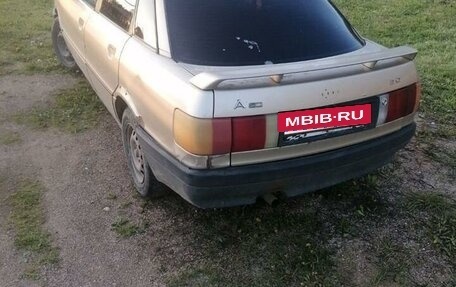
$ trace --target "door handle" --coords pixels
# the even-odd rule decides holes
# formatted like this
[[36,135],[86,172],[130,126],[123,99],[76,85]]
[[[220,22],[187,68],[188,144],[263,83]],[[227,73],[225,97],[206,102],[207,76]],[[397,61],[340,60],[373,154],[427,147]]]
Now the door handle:
[[82,30],[84,26],[85,22],[84,19],[80,18],[78,19],[79,29],[81,29]]
[[108,51],[108,58],[110,58],[110,59],[114,57],[116,53],[116,48],[111,44],[109,44],[107,49]]

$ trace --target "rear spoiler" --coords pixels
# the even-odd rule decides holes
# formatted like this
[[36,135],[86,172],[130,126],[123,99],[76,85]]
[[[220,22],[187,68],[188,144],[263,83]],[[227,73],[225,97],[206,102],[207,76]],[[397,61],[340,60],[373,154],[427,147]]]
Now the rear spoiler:
[[245,68],[240,70],[233,70],[217,72],[201,72],[189,80],[192,84],[202,90],[212,90],[217,88],[222,82],[232,80],[241,80],[265,77],[272,77],[272,79],[279,79],[278,82],[282,79],[284,75],[325,70],[330,69],[346,67],[357,65],[363,65],[372,70],[379,61],[388,60],[399,58],[403,58],[412,62],[417,54],[417,50],[404,46],[378,52],[364,54],[341,56],[325,59],[313,60],[288,64],[265,65]]

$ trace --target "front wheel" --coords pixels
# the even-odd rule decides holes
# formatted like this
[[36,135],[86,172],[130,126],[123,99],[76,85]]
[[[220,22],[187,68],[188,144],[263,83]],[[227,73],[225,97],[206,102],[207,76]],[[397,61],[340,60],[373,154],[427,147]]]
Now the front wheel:
[[127,108],[123,113],[122,122],[122,137],[124,149],[127,159],[129,169],[132,176],[134,185],[139,194],[144,197],[160,197],[164,195],[168,192],[168,188],[157,180],[153,174],[149,165],[144,155],[143,151],[139,142],[136,130],[135,118],[131,110]]
[[59,21],[58,17],[56,17],[53,24],[52,29],[52,40],[54,51],[60,63],[65,67],[71,69],[76,69],[76,64],[74,59],[70,52],[63,36],[63,33]]

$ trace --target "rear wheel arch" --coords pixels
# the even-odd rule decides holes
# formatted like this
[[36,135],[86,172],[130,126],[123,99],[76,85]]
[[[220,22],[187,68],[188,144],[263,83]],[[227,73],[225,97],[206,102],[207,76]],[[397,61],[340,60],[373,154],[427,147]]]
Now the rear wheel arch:
[[143,125],[142,117],[140,115],[130,95],[124,87],[120,85],[116,90],[114,93],[113,103],[114,107],[115,116],[119,123],[120,125],[122,122],[122,118],[124,113],[126,109],[130,109],[134,116],[138,124]]
[[127,162],[134,185],[139,194],[144,197],[161,197],[169,193],[169,188],[165,185],[157,180],[149,164],[141,146],[139,138],[136,132],[138,127],[137,122],[138,117],[134,113],[127,105],[122,114],[121,120],[122,136],[123,147],[127,158]]
[[117,119],[121,124],[122,121],[123,114],[127,108],[129,108],[126,102],[122,97],[118,96],[117,98],[116,96],[114,103],[114,107]]

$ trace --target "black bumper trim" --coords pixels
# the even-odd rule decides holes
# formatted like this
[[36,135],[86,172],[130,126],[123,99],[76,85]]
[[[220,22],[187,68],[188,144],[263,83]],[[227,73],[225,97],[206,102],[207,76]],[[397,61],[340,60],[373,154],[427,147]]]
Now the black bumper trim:
[[151,137],[140,127],[137,131],[142,148],[145,152],[146,158],[156,177],[191,203],[202,208],[227,207],[254,203],[258,197],[270,192],[280,191],[288,197],[297,196],[304,193],[324,188],[371,172],[389,162],[397,151],[402,148],[408,143],[415,133],[416,125],[413,123],[391,134],[358,144],[322,153],[302,157],[279,161],[209,170],[198,170],[189,168],[178,161],[168,153]]

